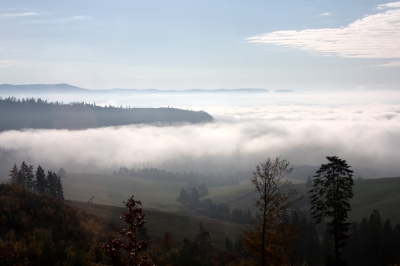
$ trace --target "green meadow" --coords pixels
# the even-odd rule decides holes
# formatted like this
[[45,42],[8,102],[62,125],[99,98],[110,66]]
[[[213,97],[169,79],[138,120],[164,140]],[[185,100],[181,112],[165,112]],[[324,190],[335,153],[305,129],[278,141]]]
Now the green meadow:
[[[175,201],[182,187],[186,187],[187,183],[149,180],[131,177],[111,176],[92,174],[68,174],[67,178],[62,180],[64,189],[65,198],[74,201],[87,202],[93,196],[92,202],[97,204],[123,207],[123,201],[133,194],[137,200],[141,200],[145,209],[176,213],[185,211],[181,203]],[[376,178],[374,179],[358,179],[354,180],[354,197],[350,202],[353,209],[349,214],[349,220],[352,222],[358,222],[364,217],[368,217],[374,209],[379,210],[383,220],[389,218],[394,223],[400,223],[400,178]],[[255,211],[254,200],[257,199],[257,194],[253,192],[254,188],[250,181],[242,181],[239,185],[209,188],[209,195],[205,198],[210,198],[215,204],[224,203],[229,205],[231,209],[237,208],[245,210],[250,209],[254,215]],[[310,209],[307,191],[311,188],[306,188],[305,183],[300,181],[293,181],[293,185],[299,192],[299,196],[305,196],[299,205],[301,209]]]
[[[176,243],[182,243],[184,238],[194,241],[199,229],[199,223],[201,222],[206,230],[210,232],[211,239],[214,245],[223,249],[226,237],[229,237],[234,243],[242,235],[246,226],[202,217],[195,216],[185,213],[176,213],[160,211],[149,209],[144,209],[144,213],[146,218],[146,222],[145,226],[148,231],[148,235],[152,237],[156,241],[158,241],[166,231],[170,232],[173,238]],[[95,215],[106,220],[110,220],[114,222],[116,227],[120,227],[124,226],[124,221],[119,218],[122,212],[127,210],[126,208],[86,203],[88,202],[66,201],[68,205],[74,206],[87,212]]]
[[114,206],[123,206],[122,202],[132,195],[138,200],[142,200],[144,208],[175,212],[180,210],[182,206],[176,200],[182,187],[187,185],[183,183],[149,180],[131,177],[113,176],[90,174],[73,174],[69,173],[67,177],[62,180],[64,191],[64,196],[66,199],[86,202],[93,197],[92,203]]

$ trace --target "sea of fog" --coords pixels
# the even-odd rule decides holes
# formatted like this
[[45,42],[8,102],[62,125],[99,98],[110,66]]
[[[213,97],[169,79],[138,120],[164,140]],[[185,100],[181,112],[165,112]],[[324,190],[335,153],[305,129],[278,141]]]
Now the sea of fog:
[[[215,122],[202,124],[148,125],[136,125],[72,131],[66,130],[40,130],[8,131],[0,133],[0,162],[3,172],[24,161],[35,166],[39,164],[46,169],[58,170],[62,166],[69,172],[87,172],[110,173],[122,166],[137,168],[150,167],[159,167],[170,171],[185,172],[218,173],[252,169],[261,161],[268,157],[282,156],[294,165],[319,165],[326,162],[325,156],[338,156],[346,161],[357,170],[357,174],[365,177],[380,176],[400,176],[400,104],[396,103],[391,93],[381,94],[377,92],[365,93],[354,92],[346,95],[338,93],[328,94],[297,93],[241,94],[206,93],[201,94],[179,93],[146,95],[130,97],[112,96],[108,99],[100,98],[92,99],[91,102],[127,106],[168,106],[194,110],[203,110],[209,113],[215,118]],[[72,99],[57,99],[66,102]]]

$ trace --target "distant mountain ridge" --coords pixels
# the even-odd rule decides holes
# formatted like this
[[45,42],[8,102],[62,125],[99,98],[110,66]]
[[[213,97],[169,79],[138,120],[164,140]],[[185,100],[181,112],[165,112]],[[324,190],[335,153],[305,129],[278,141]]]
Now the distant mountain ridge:
[[0,87],[0,93],[11,93],[9,94],[18,93],[51,93],[57,92],[55,93],[75,92],[73,93],[80,92],[84,92],[89,90],[66,84],[35,84],[19,85],[5,84],[1,84]]
[[[38,94],[51,93],[113,93],[117,92],[124,93],[267,93],[271,92],[270,90],[257,88],[222,89],[207,90],[201,89],[177,90],[142,89],[126,89],[116,88],[100,90],[96,90],[86,89],[71,85],[63,83],[59,84],[30,84],[20,85],[4,84],[0,84],[0,94],[10,96],[17,94],[38,93]],[[274,90],[274,92],[283,93],[290,93],[295,91],[289,90]]]

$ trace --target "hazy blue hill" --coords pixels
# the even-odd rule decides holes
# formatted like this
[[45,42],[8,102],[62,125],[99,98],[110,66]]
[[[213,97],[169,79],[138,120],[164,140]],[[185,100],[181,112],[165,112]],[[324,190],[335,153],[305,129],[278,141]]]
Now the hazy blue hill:
[[90,91],[85,89],[74,86],[67,84],[37,84],[21,85],[1,84],[0,87],[0,94],[11,96],[11,95],[22,94],[36,94],[59,93],[80,93]]
[[[20,94],[35,96],[35,94],[69,94],[73,93],[94,94],[126,94],[172,94],[188,93],[192,94],[215,93],[252,93],[250,94],[259,93],[268,93],[270,90],[255,88],[224,89],[205,90],[201,89],[181,90],[169,90],[147,89],[140,90],[138,89],[122,89],[118,88],[99,90],[92,90],[81,88],[67,84],[32,84],[20,85],[0,84],[0,94],[4,97]],[[289,90],[275,90],[275,92],[286,93],[294,92]]]
[[199,123],[212,121],[213,117],[207,113],[202,111],[197,112],[173,108],[138,108],[126,109],[120,108],[95,106],[90,104],[78,103],[71,104],[49,103],[41,101],[30,100],[21,102],[14,99],[7,99],[5,100],[0,100],[0,131],[11,130],[18,130],[26,128],[49,129],[72,129],[70,130],[124,125],[161,122],[162,123]]

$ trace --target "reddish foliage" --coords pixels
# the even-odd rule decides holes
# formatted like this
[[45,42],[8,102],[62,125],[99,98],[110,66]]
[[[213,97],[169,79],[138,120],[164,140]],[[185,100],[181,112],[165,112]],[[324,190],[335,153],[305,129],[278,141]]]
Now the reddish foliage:
[[[132,265],[148,266],[153,265],[148,258],[144,256],[140,258],[139,256],[139,252],[146,248],[147,244],[144,239],[138,240],[136,236],[136,229],[144,227],[145,221],[145,217],[140,207],[141,203],[140,201],[135,201],[133,195],[124,202],[125,206],[128,208],[128,212],[123,212],[123,217],[121,217],[128,225],[128,230],[122,229],[117,230],[118,233],[128,238],[128,243],[124,244],[122,240],[118,238],[111,241],[110,245],[104,243],[103,248],[107,254],[111,257],[114,265],[119,265],[123,266]],[[120,252],[125,249],[126,255]]]

